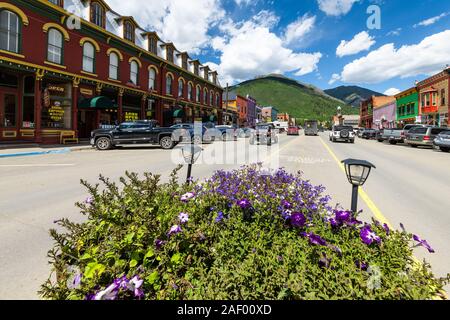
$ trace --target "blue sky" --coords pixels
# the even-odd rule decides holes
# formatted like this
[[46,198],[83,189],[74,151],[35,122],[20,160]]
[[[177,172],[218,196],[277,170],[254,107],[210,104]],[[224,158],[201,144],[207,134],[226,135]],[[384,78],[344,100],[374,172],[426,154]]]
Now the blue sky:
[[[392,93],[414,86],[414,80],[421,80],[450,64],[450,1],[434,0],[237,0],[165,0],[140,2],[141,7],[133,11],[132,0],[125,2],[118,0],[108,0],[120,14],[138,15],[137,19],[144,20],[148,27],[159,32],[164,40],[174,42],[177,47],[187,51],[220,72],[222,86],[227,82],[233,83],[269,73],[280,73],[323,89],[344,85],[359,85],[383,93],[390,89]],[[371,15],[366,12],[370,5],[376,5],[380,10],[380,29],[368,29],[367,20]]]

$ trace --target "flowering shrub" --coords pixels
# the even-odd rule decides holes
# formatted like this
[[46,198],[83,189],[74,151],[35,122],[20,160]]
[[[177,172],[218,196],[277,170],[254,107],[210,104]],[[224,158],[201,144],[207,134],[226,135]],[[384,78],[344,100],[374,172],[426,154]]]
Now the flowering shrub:
[[77,204],[87,219],[86,223],[76,224],[64,219],[57,222],[66,232],[50,231],[56,243],[49,256],[57,276],[56,281],[48,280],[42,287],[40,294],[46,299],[75,299],[98,300],[134,299],[430,299],[438,296],[449,279],[435,279],[428,264],[414,266],[413,245],[422,246],[432,252],[431,246],[425,241],[404,231],[395,231],[375,221],[370,224],[363,223],[352,213],[331,206],[322,186],[313,186],[299,174],[290,174],[281,169],[271,175],[261,170],[257,165],[230,172],[218,171],[207,182],[179,185],[174,170],[169,183],[161,184],[159,176],[148,174],[141,180],[137,174],[128,173],[121,180],[123,189],[101,176],[105,189],[82,182],[88,188],[90,195],[86,202]]

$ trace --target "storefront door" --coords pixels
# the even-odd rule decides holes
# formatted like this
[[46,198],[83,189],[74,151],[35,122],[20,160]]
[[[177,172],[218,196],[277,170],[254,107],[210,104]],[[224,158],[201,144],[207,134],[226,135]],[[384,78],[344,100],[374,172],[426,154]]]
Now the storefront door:
[[[18,114],[18,99],[17,90],[6,88],[0,88],[0,127],[5,131],[11,130],[11,132],[17,130],[18,126],[19,119]],[[1,137],[7,138],[9,134]],[[11,135],[8,137],[15,137],[17,136]]]
[[83,139],[84,138],[89,138],[91,134],[91,130],[92,131],[96,129],[95,118],[95,112],[90,110],[80,110],[79,113],[78,123],[79,137]]

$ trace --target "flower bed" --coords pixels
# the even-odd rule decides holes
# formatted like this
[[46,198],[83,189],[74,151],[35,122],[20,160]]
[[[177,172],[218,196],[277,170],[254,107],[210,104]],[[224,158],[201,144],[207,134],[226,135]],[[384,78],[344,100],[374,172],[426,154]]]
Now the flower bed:
[[101,192],[99,185],[93,186],[83,182],[91,195],[85,202],[77,204],[88,219],[84,224],[75,224],[65,219],[57,222],[66,232],[50,231],[56,243],[49,256],[57,276],[57,282],[49,280],[42,286],[40,294],[46,299],[84,299],[103,300],[126,299],[416,299],[431,299],[437,296],[449,279],[435,279],[427,263],[414,268],[413,246],[421,246],[433,252],[431,247],[426,241],[404,231],[395,231],[375,221],[370,224],[363,223],[350,212],[333,208],[330,204],[330,197],[323,195],[324,187],[312,185],[299,174],[293,175],[281,170],[271,174],[260,170],[257,165],[230,172],[219,171],[205,182],[188,185],[178,185],[175,170],[169,183],[161,184],[158,177],[148,173],[142,180],[135,174],[127,173],[122,189],[101,176],[105,188]]

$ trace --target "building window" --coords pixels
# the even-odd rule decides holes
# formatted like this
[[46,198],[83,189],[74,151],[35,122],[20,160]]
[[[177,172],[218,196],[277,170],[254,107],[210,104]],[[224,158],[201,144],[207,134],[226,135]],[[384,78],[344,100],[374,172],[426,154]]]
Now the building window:
[[106,20],[105,14],[105,10],[103,6],[98,3],[94,2],[92,2],[91,5],[91,22],[103,28],[105,28]]
[[186,70],[188,69],[188,61],[187,56],[183,55],[182,60],[182,68]]
[[196,102],[199,103],[200,103],[201,97],[201,90],[200,86],[197,86],[196,89]]
[[174,53],[173,48],[169,46],[166,47],[167,52],[167,56],[166,58],[168,61],[173,63],[174,59],[173,55]]
[[133,26],[130,22],[126,21],[124,25],[124,38],[129,41],[134,42],[135,38],[135,31]]
[[95,73],[95,50],[94,45],[89,42],[85,42],[83,46],[83,71],[91,73]]
[[156,71],[152,68],[150,68],[149,73],[149,89],[151,90],[155,90],[156,88]]
[[438,96],[437,92],[433,92],[432,95],[432,104],[433,106],[437,106],[438,102]]
[[209,96],[210,100],[209,104],[212,106],[214,105],[214,94],[212,90],[210,93],[210,98]]
[[138,77],[139,67],[137,62],[136,61],[132,61],[130,64],[130,79],[131,81],[134,85],[138,85]]
[[49,0],[49,2],[58,6],[63,7],[64,5],[64,0]]
[[220,96],[218,95],[216,95],[216,106],[219,107],[220,105]]
[[180,79],[178,82],[178,97],[183,97],[184,95],[184,84],[183,80]]
[[445,106],[446,104],[446,98],[445,93],[446,95],[445,89],[442,89],[441,92],[441,106]]
[[193,99],[193,89],[192,84],[189,83],[188,86],[188,99],[192,101]]
[[150,37],[149,40],[149,51],[154,54],[157,55],[157,41],[154,37]]
[[50,62],[58,64],[62,64],[63,48],[63,36],[61,32],[53,28],[48,31],[48,47],[47,60]]
[[168,74],[166,77],[166,94],[168,95],[172,95],[172,89],[173,79],[172,75]]
[[0,11],[0,49],[16,53],[19,53],[19,46],[21,33],[20,26],[21,22],[17,14],[6,10],[2,10],[4,11]]
[[110,55],[109,74],[109,78],[111,79],[118,80],[119,78],[119,57],[116,53],[112,52]]
[[203,104],[207,104],[208,102],[208,93],[206,89],[204,90],[203,99]]

